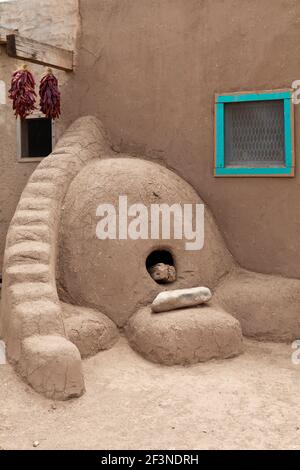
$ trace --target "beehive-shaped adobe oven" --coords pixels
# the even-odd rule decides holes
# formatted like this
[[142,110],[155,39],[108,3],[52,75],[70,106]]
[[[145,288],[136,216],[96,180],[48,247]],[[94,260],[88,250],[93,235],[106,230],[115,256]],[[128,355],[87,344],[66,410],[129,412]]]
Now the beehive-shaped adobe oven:
[[[240,268],[231,257],[208,207],[205,206],[205,234],[203,250],[186,251],[186,240],[173,237],[168,240],[159,238],[131,239],[101,239],[97,236],[98,208],[102,203],[118,207],[120,196],[126,196],[128,205],[142,203],[147,210],[151,204],[191,204],[202,203],[200,197],[184,180],[163,166],[144,160],[114,153],[111,149],[101,124],[96,118],[86,117],[76,121],[58,143],[53,153],[41,162],[32,175],[22,195],[8,231],[5,253],[0,323],[0,335],[6,342],[8,358],[22,377],[37,391],[55,399],[65,399],[82,394],[84,390],[81,359],[111,347],[118,338],[120,329],[124,332],[131,346],[150,360],[165,364],[189,364],[216,358],[231,357],[242,352],[242,334],[263,340],[289,341],[300,336],[300,280],[253,273]],[[213,290],[213,298],[209,305],[153,314],[149,305],[160,291],[203,285]],[[161,279],[160,272],[153,273],[151,264],[168,266]]]
[[[59,269],[61,276],[60,281],[68,295],[67,300],[78,305],[87,305],[103,312],[119,326],[123,326],[140,305],[148,305],[161,290],[207,285],[214,288],[222,276],[229,271],[233,263],[209,211],[205,211],[205,243],[203,249],[193,251],[185,250],[186,239],[174,239],[172,227],[170,231],[171,239],[151,239],[149,229],[149,238],[133,240],[129,236],[125,239],[119,239],[118,232],[116,239],[99,240],[96,236],[97,223],[100,219],[95,215],[99,205],[110,204],[119,211],[119,196],[126,196],[128,207],[134,204],[143,204],[148,211],[150,223],[151,204],[166,204],[170,207],[174,204],[202,204],[201,200],[191,186],[173,172],[155,163],[137,158],[115,157],[90,161],[73,180],[65,197],[61,218]],[[166,285],[160,285],[153,280],[147,270],[146,261],[150,254],[156,252],[159,261],[159,254],[170,253],[176,268],[176,281]]]

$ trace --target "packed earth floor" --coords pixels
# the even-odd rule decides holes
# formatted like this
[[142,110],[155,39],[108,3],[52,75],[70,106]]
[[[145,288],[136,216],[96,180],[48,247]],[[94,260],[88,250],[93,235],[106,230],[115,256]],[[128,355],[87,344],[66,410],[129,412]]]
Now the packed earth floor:
[[167,367],[148,362],[134,352],[128,345],[123,337],[112,349],[101,353],[83,362],[86,392],[81,398],[63,402],[54,402],[39,395],[18,378],[11,366],[7,364],[0,366],[0,449],[123,449],[300,449],[300,420],[299,409],[300,365],[293,365],[291,359],[292,349],[290,345],[265,343],[245,340],[245,353],[236,358],[222,361],[213,361],[188,367]]

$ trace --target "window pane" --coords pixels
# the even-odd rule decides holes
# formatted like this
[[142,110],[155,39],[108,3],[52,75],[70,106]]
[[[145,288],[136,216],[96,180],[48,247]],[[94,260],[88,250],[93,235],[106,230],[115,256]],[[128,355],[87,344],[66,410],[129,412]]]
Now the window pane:
[[275,100],[273,101],[259,101],[236,103],[229,103],[224,105],[225,119],[225,167],[241,166],[264,167],[284,166],[285,162],[284,155],[284,107],[283,100]]
[[42,157],[47,156],[51,153],[52,149],[52,123],[51,119],[45,118],[30,118],[22,120],[21,126],[21,136],[22,156],[23,158]]

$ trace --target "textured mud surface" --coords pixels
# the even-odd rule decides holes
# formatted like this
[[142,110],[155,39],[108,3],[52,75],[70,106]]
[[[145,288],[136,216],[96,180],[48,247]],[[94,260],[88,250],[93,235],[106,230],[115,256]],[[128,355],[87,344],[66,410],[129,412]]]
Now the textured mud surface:
[[245,340],[245,354],[236,358],[224,361],[214,361],[189,367],[169,367],[153,364],[146,361],[131,350],[122,338],[113,348],[84,361],[83,365],[87,391],[81,398],[65,402],[54,402],[46,399],[36,393],[20,380],[9,365],[0,365],[0,449],[33,449],[33,441],[39,441],[37,449],[161,449],[220,449],[225,448],[300,449],[299,387],[300,383],[300,366],[293,366],[291,362],[291,346],[282,344],[261,343]]
[[243,347],[242,331],[239,322],[227,313],[221,310],[216,310],[208,306],[197,307],[175,310],[154,315],[149,307],[141,308],[129,321],[125,329],[125,333],[131,347],[147,359],[157,363],[168,365],[184,365],[207,361],[211,359],[230,358],[242,353]]

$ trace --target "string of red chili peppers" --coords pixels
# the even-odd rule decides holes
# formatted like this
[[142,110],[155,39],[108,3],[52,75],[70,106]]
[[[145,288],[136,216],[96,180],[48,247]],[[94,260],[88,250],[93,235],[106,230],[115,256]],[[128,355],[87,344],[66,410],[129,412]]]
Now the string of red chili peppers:
[[[36,109],[35,104],[37,96],[35,90],[35,81],[32,73],[28,70],[27,65],[24,64],[19,70],[15,71],[12,77],[11,84],[8,94],[9,98],[13,100],[13,109],[16,117],[20,116],[20,118],[24,119]],[[61,113],[60,108],[60,93],[57,79],[49,67],[41,80],[39,88],[40,104],[40,110],[48,118],[54,119],[59,118]]]
[[24,118],[30,114],[35,109],[35,105],[36,95],[34,88],[35,88],[35,81],[30,71],[28,70],[25,64],[19,70],[15,71],[12,77],[11,83],[11,87],[8,93],[9,98],[13,100],[13,108],[16,117],[19,116],[22,118]]
[[58,88],[58,82],[57,78],[53,75],[52,70],[48,67],[46,74],[42,77],[39,88],[40,102],[40,109],[46,116],[46,117],[54,119],[59,118],[61,112],[60,109],[60,92]]

